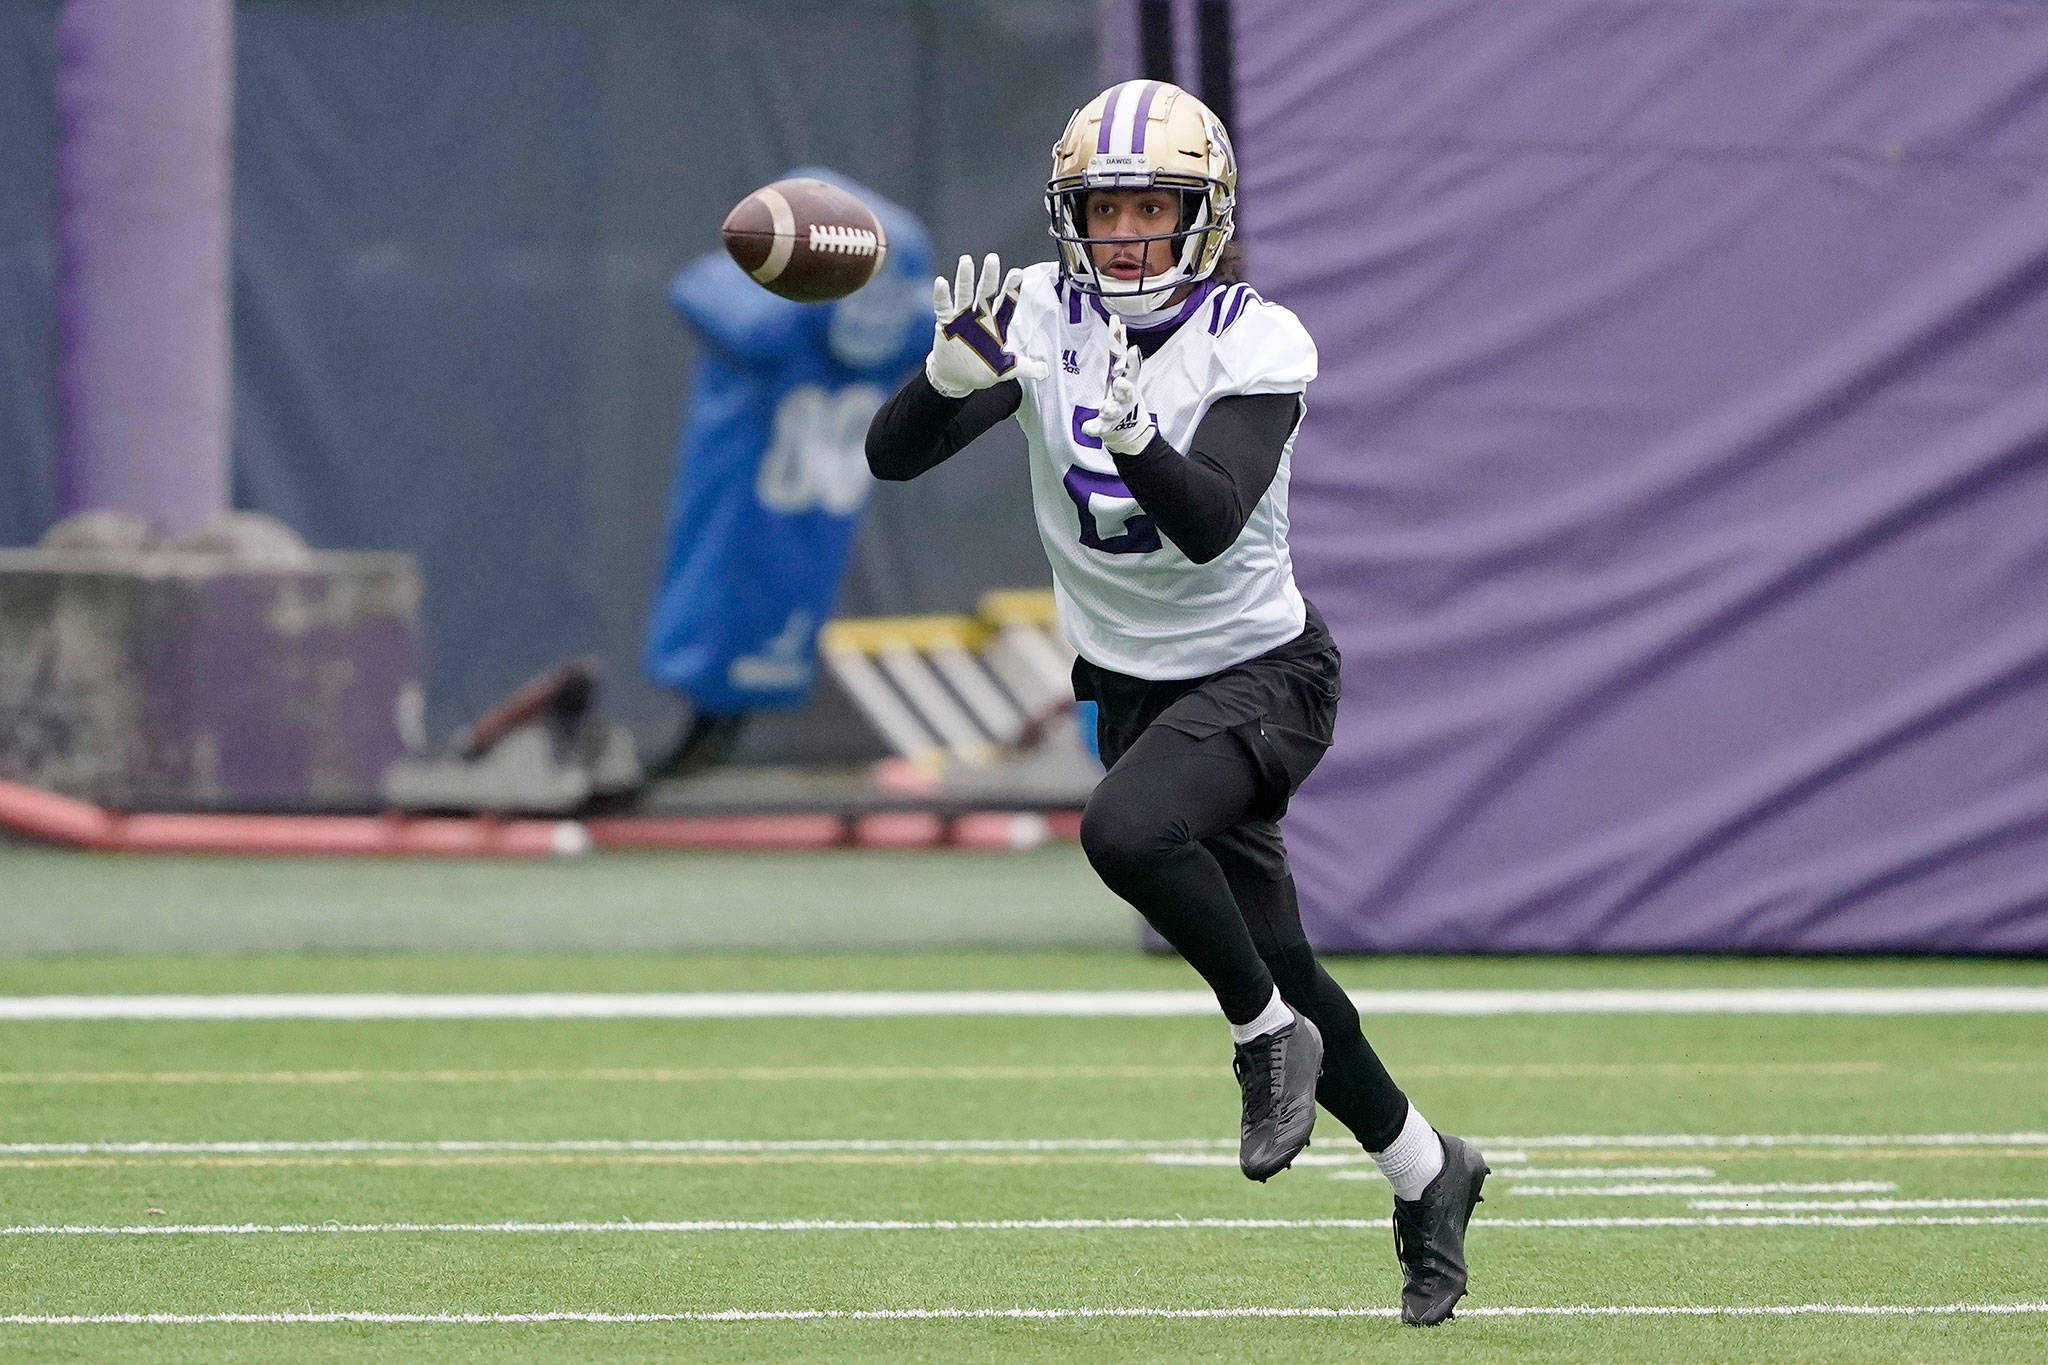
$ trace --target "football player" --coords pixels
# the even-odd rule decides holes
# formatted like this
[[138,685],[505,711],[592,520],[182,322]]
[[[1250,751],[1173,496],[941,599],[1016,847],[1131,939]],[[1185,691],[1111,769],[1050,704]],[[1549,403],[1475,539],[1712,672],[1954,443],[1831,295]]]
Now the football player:
[[1175,85],[1141,79],[1113,86],[1074,114],[1056,146],[1045,201],[1059,260],[1004,274],[994,255],[935,282],[936,333],[927,364],[876,414],[866,451],[877,478],[908,480],[948,458],[1000,421],[1014,416],[1026,432],[1037,529],[1051,564],[1061,627],[1077,651],[1075,694],[1098,703],[1099,750],[1108,770],[1087,804],[1080,837],[1091,864],[1212,986],[1231,1030],[1242,1097],[1241,1170],[1260,1182],[1285,1169],[1308,1142],[1318,1100],[1356,1135],[1393,1186],[1404,1321],[1425,1325],[1446,1319],[1466,1287],[1465,1230],[1489,1167],[1470,1143],[1438,1133],[1407,1099],[1363,1037],[1358,1013],[1306,943],[1278,820],[1331,741],[1339,694],[1339,654],[1320,616],[1296,589],[1287,542],[1289,461],[1318,354],[1297,317],[1241,281],[1231,243],[1237,171],[1227,133],[1208,108]]

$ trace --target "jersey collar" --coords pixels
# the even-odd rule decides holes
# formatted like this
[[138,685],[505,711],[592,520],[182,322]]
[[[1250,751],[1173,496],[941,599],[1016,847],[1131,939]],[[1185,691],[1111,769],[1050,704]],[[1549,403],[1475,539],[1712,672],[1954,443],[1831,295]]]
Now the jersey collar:
[[[1127,330],[1155,344],[1161,341],[1196,311],[1219,287],[1214,279],[1203,279],[1180,304],[1135,319],[1127,316],[1122,319]],[[1112,316],[1097,296],[1074,289],[1075,298],[1085,298],[1088,304],[1105,322]]]
[[1217,287],[1214,279],[1206,279],[1197,283],[1186,298],[1179,304],[1139,318],[1124,317],[1124,322],[1128,331],[1162,339],[1166,333],[1177,327],[1195,312]]

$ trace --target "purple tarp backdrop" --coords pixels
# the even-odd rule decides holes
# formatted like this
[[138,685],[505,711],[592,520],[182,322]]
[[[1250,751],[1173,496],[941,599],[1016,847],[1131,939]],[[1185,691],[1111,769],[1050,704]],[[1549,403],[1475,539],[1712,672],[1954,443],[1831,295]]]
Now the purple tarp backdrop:
[[[1345,648],[1347,697],[1337,745],[1296,801],[1286,825],[1314,941],[1334,950],[2048,952],[2048,5],[1670,0],[1460,0],[1241,4],[1236,13],[1239,133],[1252,279],[1301,315],[1323,352],[1292,471],[1298,575]],[[1135,72],[1124,22],[1111,15],[1111,75]]]

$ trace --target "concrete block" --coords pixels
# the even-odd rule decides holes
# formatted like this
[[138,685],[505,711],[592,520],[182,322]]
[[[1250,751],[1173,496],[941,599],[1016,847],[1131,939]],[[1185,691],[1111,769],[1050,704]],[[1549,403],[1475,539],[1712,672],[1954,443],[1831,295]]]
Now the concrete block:
[[253,564],[201,541],[195,547],[145,550],[84,547],[0,550],[0,777],[123,809],[350,810],[376,807],[380,777],[415,735],[420,698],[422,584],[417,562],[403,554],[308,552],[295,568],[270,555]]

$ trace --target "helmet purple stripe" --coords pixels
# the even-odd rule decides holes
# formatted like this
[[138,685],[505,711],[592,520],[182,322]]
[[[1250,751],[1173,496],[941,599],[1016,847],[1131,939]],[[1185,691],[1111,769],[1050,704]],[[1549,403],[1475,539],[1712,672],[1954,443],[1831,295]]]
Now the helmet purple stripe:
[[1132,153],[1143,153],[1146,135],[1146,125],[1151,105],[1160,87],[1160,83],[1153,81],[1147,81],[1135,112],[1133,128]]
[[1124,82],[1113,88],[1105,102],[1101,117],[1096,152],[1107,153],[1111,151],[1111,133],[1118,105],[1132,82]]

